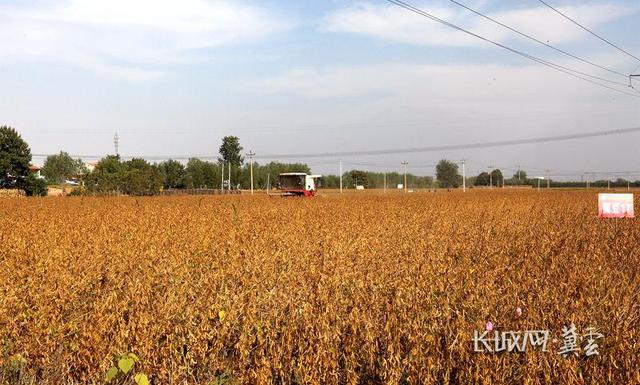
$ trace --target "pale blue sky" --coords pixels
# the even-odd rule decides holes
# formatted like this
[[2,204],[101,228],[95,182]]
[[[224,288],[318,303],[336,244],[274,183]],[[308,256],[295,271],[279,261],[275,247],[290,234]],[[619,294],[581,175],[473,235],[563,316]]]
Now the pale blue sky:
[[[445,27],[383,1],[152,1],[51,0],[47,1],[0,1],[0,123],[16,127],[30,143],[33,153],[46,154],[65,150],[74,154],[100,155],[113,152],[113,135],[117,130],[121,138],[120,153],[127,155],[214,155],[224,134],[238,135],[244,147],[260,154],[345,151],[413,147],[520,138],[640,126],[640,100],[582,82]],[[399,161],[407,159],[418,174],[432,174],[431,164],[440,158],[469,159],[470,174],[490,164],[556,170],[638,170],[639,134],[568,142],[478,150],[344,159],[348,162],[376,163],[371,169],[400,170]],[[570,52],[626,74],[640,67],[640,63],[595,39],[535,0],[503,1],[460,0],[467,5]],[[627,50],[640,57],[640,4],[636,1],[549,1],[555,6]],[[590,74],[625,83],[625,79],[578,62],[523,39],[446,1],[409,1],[438,16],[513,47]],[[337,172],[336,159],[308,159],[316,172]]]

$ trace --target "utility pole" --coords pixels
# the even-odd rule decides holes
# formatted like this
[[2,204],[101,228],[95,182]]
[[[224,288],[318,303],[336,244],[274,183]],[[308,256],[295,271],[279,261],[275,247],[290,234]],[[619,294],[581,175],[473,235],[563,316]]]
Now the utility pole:
[[342,161],[340,161],[339,164],[340,184],[339,182],[340,189],[340,193],[342,193],[343,187],[343,183],[342,179],[343,175],[342,166]]
[[547,185],[547,189],[550,188],[550,184],[549,173],[550,170],[546,169],[545,172],[546,170]]
[[114,147],[115,151],[115,155],[118,156],[119,156],[119,136],[117,132],[116,132],[113,139]]
[[253,156],[257,155],[252,151],[251,151],[247,154],[245,154],[249,157],[250,163],[250,185],[251,193],[253,196],[254,191],[253,176]]
[[466,159],[462,159],[461,161],[462,165],[462,169],[463,185],[463,192],[466,192],[466,180],[465,163]]
[[231,188],[231,163],[229,160],[228,165],[228,189],[230,192]]
[[407,193],[407,168],[408,162],[404,161],[401,163],[404,167],[404,192]]
[[494,188],[493,187],[492,180],[493,169],[492,171],[493,168],[493,165],[489,165],[490,184],[490,189]]
[[518,185],[520,185],[521,181],[521,166],[519,165],[517,165],[518,169],[518,174],[517,172],[518,178]]
[[586,184],[586,188],[589,189],[589,174],[587,171],[585,174]]
[[224,161],[221,161],[221,190],[224,190]]

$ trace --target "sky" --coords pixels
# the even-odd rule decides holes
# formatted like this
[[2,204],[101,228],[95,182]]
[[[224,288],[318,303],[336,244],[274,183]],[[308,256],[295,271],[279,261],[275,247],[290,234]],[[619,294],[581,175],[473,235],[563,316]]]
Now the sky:
[[[558,142],[481,149],[371,156],[306,158],[303,154],[396,149],[505,140],[640,127],[640,99],[585,82],[381,0],[348,1],[344,0],[235,0],[110,0],[0,0],[0,124],[15,127],[30,145],[36,163],[42,163],[42,156],[62,151],[93,158],[114,152],[113,134],[119,135],[119,152],[125,156],[216,156],[223,135],[237,135],[246,151],[253,150],[263,163],[273,154],[302,154],[295,161],[307,162],[316,173],[337,173],[340,159],[344,169],[363,168],[375,171],[402,171],[401,161],[409,161],[409,172],[432,176],[438,159],[465,160],[468,175],[500,166],[508,176],[519,166],[531,175],[547,175],[559,179],[579,179],[584,172],[628,171],[631,177],[640,179],[640,133]],[[640,97],[622,74],[640,73],[640,62],[597,39],[535,0],[508,1],[458,0],[472,8],[547,43],[620,74],[612,73],[572,58],[524,38],[447,1],[406,0],[416,7],[513,49],[605,80],[600,82]],[[636,1],[581,1],[547,0],[550,4],[632,54],[640,57],[640,3]]]

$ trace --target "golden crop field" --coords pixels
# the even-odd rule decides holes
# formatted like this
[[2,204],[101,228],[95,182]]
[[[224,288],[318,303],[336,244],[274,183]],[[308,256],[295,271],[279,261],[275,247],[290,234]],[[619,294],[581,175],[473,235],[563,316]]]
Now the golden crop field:
[[[323,194],[314,198],[270,198],[263,195],[131,198],[4,198],[0,203],[0,384],[104,384],[109,374],[112,383],[199,384],[640,384],[640,228],[637,220],[598,220],[596,191],[504,191],[386,193]],[[497,331],[551,330],[548,352],[528,348],[525,353],[477,353],[473,351],[472,333],[485,330],[490,321]],[[597,356],[558,355],[562,327],[573,323],[579,331],[593,325],[601,334]]]

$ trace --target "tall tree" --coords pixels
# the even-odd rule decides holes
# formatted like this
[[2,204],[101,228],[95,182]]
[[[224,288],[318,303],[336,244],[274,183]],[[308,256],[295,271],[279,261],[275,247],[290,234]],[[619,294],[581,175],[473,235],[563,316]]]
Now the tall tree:
[[0,187],[17,187],[22,188],[26,185],[29,172],[29,166],[32,158],[29,146],[21,137],[15,129],[7,126],[0,126]]
[[148,170],[152,168],[152,165],[146,160],[142,158],[133,158],[128,161],[124,162],[125,166],[128,170],[139,170],[144,171]]
[[351,179],[350,180],[348,184],[352,184],[355,186],[353,187],[360,185],[366,187],[364,188],[369,188],[368,177],[367,172],[360,170],[353,170],[348,173],[348,179]]
[[90,192],[101,194],[118,192],[130,195],[155,195],[160,193],[163,183],[162,175],[160,170],[155,164],[151,164],[146,160],[139,158],[135,158],[123,163],[118,156],[110,155],[100,160],[100,161],[93,172],[86,177],[86,186]]
[[491,183],[494,185],[492,186],[496,186],[501,187],[504,183],[504,178],[502,172],[498,169],[494,169],[491,173]]
[[89,191],[102,194],[105,193],[122,192],[123,176],[127,169],[126,163],[121,162],[119,155],[107,155],[98,162],[93,172],[86,177],[86,185]]
[[244,148],[240,145],[239,138],[235,136],[225,136],[219,149],[220,156],[219,161],[223,161],[229,163],[234,166],[240,166],[244,162],[244,158],[242,157],[241,152]]
[[121,160],[119,155],[108,155],[101,159],[98,163],[96,167],[96,171],[100,171],[113,174],[126,170],[126,165]]
[[475,179],[474,185],[477,186],[488,186],[490,182],[490,177],[489,173],[485,172],[481,172]]
[[79,159],[74,159],[67,153],[62,151],[56,155],[51,155],[47,157],[41,171],[44,177],[51,183],[62,183],[66,180],[78,175],[82,172],[83,166],[83,162]]
[[436,177],[441,186],[446,188],[451,187],[457,188],[461,184],[462,180],[458,172],[458,166],[456,163],[443,159],[436,165]]
[[127,170],[122,175],[121,179],[122,187],[121,191],[128,195],[156,195],[161,191],[163,184],[162,176],[158,167],[149,163],[145,160],[140,158],[135,158],[125,163]]
[[220,184],[220,175],[219,166],[213,163],[196,158],[191,158],[188,162],[185,171],[185,175],[184,182],[187,187],[192,188],[217,188]]
[[162,174],[163,178],[163,182],[164,188],[179,188],[184,187],[185,183],[185,166],[181,163],[175,160],[170,160],[165,161],[159,164],[159,168]]
[[519,170],[514,173],[514,174],[512,178],[512,184],[519,185],[527,184],[527,173],[523,170]]

